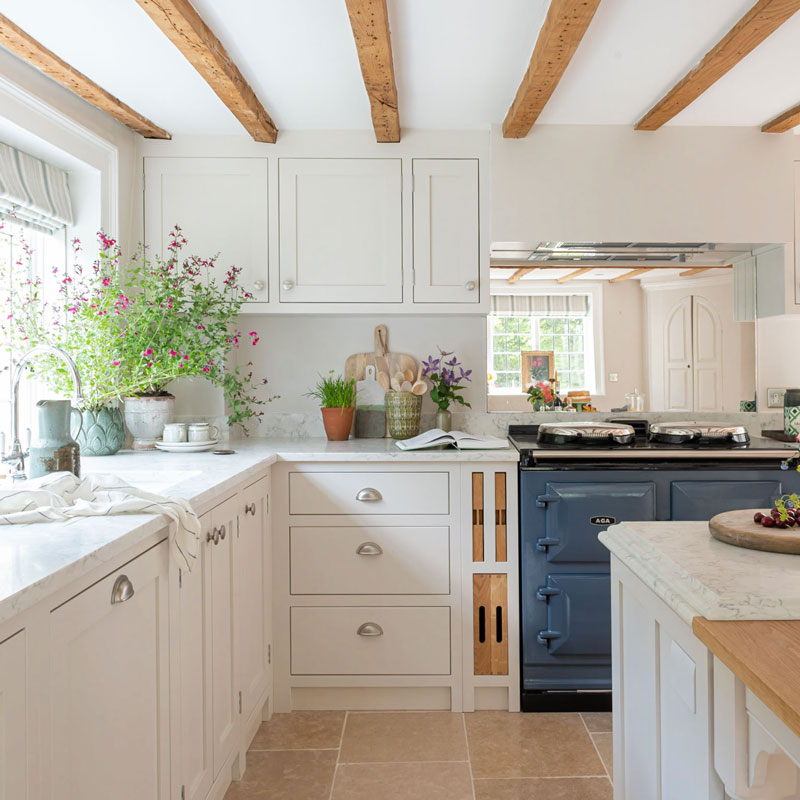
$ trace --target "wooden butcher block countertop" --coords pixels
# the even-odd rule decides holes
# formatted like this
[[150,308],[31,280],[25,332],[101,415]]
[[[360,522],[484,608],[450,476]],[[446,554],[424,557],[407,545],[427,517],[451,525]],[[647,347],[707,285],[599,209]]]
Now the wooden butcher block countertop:
[[728,668],[796,734],[800,737],[800,682],[797,677],[800,664],[800,620],[711,620],[698,616],[693,619],[693,632]]

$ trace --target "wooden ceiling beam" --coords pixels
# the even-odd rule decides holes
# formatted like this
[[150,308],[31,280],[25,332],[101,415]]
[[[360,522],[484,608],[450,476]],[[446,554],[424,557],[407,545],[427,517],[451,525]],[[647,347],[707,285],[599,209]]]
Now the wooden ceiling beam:
[[609,280],[610,283],[616,283],[631,279],[636,278],[646,273],[650,272],[650,268],[645,267],[643,268],[638,268],[628,272],[622,275],[614,277]]
[[800,9],[800,0],[757,0],[752,7],[708,53],[637,122],[635,129],[653,131],[659,128],[687,107]]
[[679,277],[689,277],[697,275],[705,272],[713,268],[709,267],[696,267],[681,272]]
[[761,128],[762,132],[773,133],[781,133],[789,131],[800,124],[800,104],[791,108],[767,122]]
[[522,138],[526,136],[549,100],[580,43],[599,5],[601,0],[551,0],[547,14],[538,36],[529,65],[503,123],[503,137],[508,138]]
[[573,280],[587,273],[592,271],[596,267],[583,267],[572,272],[566,275],[557,278],[557,283],[565,283],[569,281]]
[[378,142],[400,142],[400,129],[397,92],[395,79],[387,4],[387,0],[345,0],[354,37],[364,83],[370,104],[373,127]]
[[255,141],[271,143],[276,142],[278,130],[269,115],[247,82],[218,39],[187,0],[135,0],[192,65],[239,121]]
[[161,139],[171,139],[171,134],[134,110],[57,56],[0,13],[0,44],[44,73],[61,85],[102,111],[110,115],[132,130],[146,138]]
[[510,284],[514,284],[520,281],[521,278],[537,269],[537,267],[524,267],[516,270],[512,275],[507,278],[507,282]]

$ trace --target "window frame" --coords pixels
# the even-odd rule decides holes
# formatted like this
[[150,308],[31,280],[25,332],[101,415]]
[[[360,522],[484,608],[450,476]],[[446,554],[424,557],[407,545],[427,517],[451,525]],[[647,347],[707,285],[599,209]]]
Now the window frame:
[[[590,299],[590,315],[585,318],[591,321],[592,348],[586,350],[585,370],[588,375],[594,374],[594,388],[589,390],[596,396],[603,396],[606,392],[604,368],[603,305],[603,286],[601,282],[576,281],[565,285],[549,280],[523,281],[517,284],[509,284],[503,280],[491,280],[490,285],[490,295],[514,294],[519,295],[587,295]],[[486,358],[488,373],[493,373],[493,348],[491,323],[493,316],[490,308],[486,321],[487,339]],[[487,394],[495,396],[524,396],[524,392],[513,389],[492,389],[487,382]]]

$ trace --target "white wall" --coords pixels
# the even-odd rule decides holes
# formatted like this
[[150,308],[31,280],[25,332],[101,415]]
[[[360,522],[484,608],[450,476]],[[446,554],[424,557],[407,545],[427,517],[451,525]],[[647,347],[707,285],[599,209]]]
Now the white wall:
[[794,195],[792,162],[796,151],[795,136],[764,135],[756,128],[709,128],[667,127],[655,132],[638,132],[627,126],[558,126],[536,125],[525,139],[503,139],[499,127],[492,128],[492,175],[491,232],[493,241],[697,241],[783,243],[794,242]]
[[759,410],[767,412],[767,388],[800,388],[800,315],[783,315],[757,319],[757,350],[759,405]]

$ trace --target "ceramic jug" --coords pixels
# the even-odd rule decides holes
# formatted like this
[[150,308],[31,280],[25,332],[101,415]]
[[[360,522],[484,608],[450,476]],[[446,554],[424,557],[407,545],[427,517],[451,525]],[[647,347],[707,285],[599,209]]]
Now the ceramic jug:
[[72,408],[69,400],[41,400],[37,402],[39,427],[38,438],[31,444],[29,459],[29,475],[31,479],[53,472],[68,471],[80,476],[80,447],[72,437],[70,430],[71,415],[78,419],[81,417],[78,411]]

